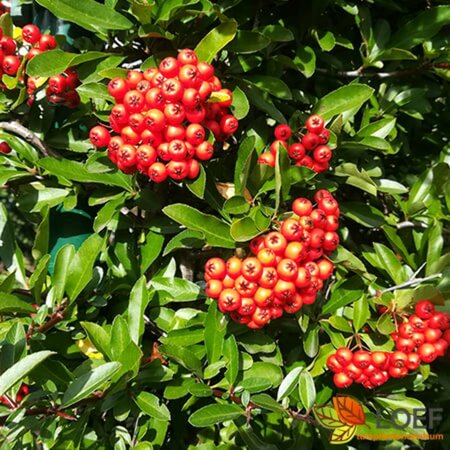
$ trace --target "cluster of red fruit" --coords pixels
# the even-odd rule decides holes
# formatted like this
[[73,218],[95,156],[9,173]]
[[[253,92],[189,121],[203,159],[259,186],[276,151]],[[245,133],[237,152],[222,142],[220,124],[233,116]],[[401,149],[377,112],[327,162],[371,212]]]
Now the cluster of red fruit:
[[167,57],[161,61],[159,68],[149,68],[143,72],[135,70],[129,72],[127,80],[118,78],[111,80],[108,86],[109,93],[114,97],[116,104],[112,109],[110,117],[110,124],[113,131],[119,134],[111,138],[109,131],[103,126],[97,126],[91,129],[90,140],[97,147],[108,147],[108,156],[124,173],[134,173],[136,170],[147,175],[153,182],[163,182],[168,176],[177,181],[187,178],[195,179],[200,171],[199,161],[205,161],[212,158],[214,151],[213,145],[207,140],[206,129],[210,130],[217,140],[223,141],[237,130],[238,120],[228,112],[232,101],[231,91],[222,88],[221,82],[214,74],[213,66],[205,62],[199,62],[196,53],[188,48],[178,52],[177,58]]
[[[46,90],[46,98],[52,103],[65,106],[71,109],[78,107],[80,103],[80,97],[78,93],[75,89],[80,85],[78,75],[74,68],[69,68],[62,74],[56,75],[49,78]],[[37,87],[35,78],[30,77],[27,81],[27,89],[29,96],[28,104],[31,104],[34,100],[34,93]]]
[[[303,135],[300,142],[288,142],[292,135],[292,131],[288,124],[281,124],[276,127],[274,132],[276,140],[270,145],[270,151],[262,153],[258,159],[259,164],[265,164],[274,167],[276,154],[281,145],[288,151],[289,156],[294,160],[296,166],[306,166],[318,173],[328,170],[329,166],[329,161],[332,156],[332,151],[327,145],[330,135],[329,131],[324,126],[324,119],[317,115],[312,115],[307,119],[306,124],[307,133]],[[306,153],[310,151],[311,157]]]
[[450,315],[446,313],[436,312],[434,306],[431,302],[426,300],[416,303],[415,314],[404,321],[392,335],[396,345],[396,350],[392,352],[377,351],[373,352],[359,350],[354,353],[349,348],[341,348],[328,358],[327,363],[328,368],[334,373],[334,384],[339,388],[347,388],[354,382],[362,385],[366,388],[372,389],[385,383],[391,378],[403,378],[411,371],[417,370],[421,362],[430,363],[440,356],[444,356],[450,344]]
[[[17,394],[15,399],[15,403],[19,403],[22,402],[23,398],[29,393],[29,389],[27,385],[23,384],[22,384]],[[0,403],[6,406],[10,407],[12,406],[10,402],[4,397],[6,396],[1,396],[0,399]]]
[[324,281],[332,275],[335,266],[323,255],[330,255],[340,243],[337,233],[339,211],[337,202],[327,190],[321,190],[314,194],[318,207],[314,209],[311,201],[305,198],[299,198],[294,201],[292,207],[294,215],[280,222],[278,231],[272,231],[263,236],[255,238],[250,245],[251,255],[242,260],[234,256],[225,261],[216,257],[208,260],[205,266],[206,293],[210,298],[217,299],[219,308],[223,312],[229,312],[233,320],[252,328],[260,328],[273,319],[281,317],[284,312],[295,313],[305,304],[315,303],[317,292],[322,289]]
[[[32,24],[28,24],[22,28],[22,39],[17,41],[10,37],[3,35],[3,29],[0,27],[0,60],[1,66],[0,73],[0,77],[4,74],[11,76],[16,76],[22,63],[21,58],[25,54],[24,62],[31,59],[38,54],[50,50],[55,49],[57,45],[56,39],[52,36],[48,34],[42,34],[38,27]],[[22,47],[22,40],[25,45]]]

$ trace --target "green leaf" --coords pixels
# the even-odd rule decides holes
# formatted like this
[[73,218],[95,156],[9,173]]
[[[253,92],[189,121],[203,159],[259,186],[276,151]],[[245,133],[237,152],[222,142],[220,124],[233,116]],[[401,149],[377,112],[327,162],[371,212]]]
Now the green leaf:
[[245,190],[249,173],[251,160],[254,150],[256,140],[254,136],[247,136],[241,143],[238,150],[236,165],[235,164],[234,180],[236,195],[244,195]]
[[60,302],[64,295],[65,290],[70,267],[76,252],[74,246],[70,244],[67,244],[60,248],[56,256],[55,261],[54,268],[52,276],[52,284],[54,291],[54,298],[56,302]]
[[237,86],[233,91],[233,95],[231,109],[235,117],[239,120],[241,120],[247,116],[249,112],[250,108],[249,102],[244,92]]
[[303,347],[306,354],[308,356],[311,358],[317,354],[319,350],[319,329],[318,325],[313,327],[308,329],[308,330],[305,334],[303,342]]
[[261,230],[257,227],[253,219],[249,217],[244,217],[244,218],[236,220],[232,223],[230,230],[231,237],[237,242],[246,242],[250,240],[259,234],[260,234]]
[[84,83],[77,88],[78,93],[82,96],[91,99],[101,99],[113,102],[113,98],[108,92],[107,86],[100,83],[93,82],[89,83]]
[[194,180],[190,180],[186,182],[186,185],[191,192],[199,198],[202,199],[204,198],[205,189],[206,185],[206,173],[202,165],[200,165],[200,172],[198,177]]
[[386,138],[389,134],[395,127],[396,123],[396,118],[387,118],[385,119],[381,119],[375,122],[370,123],[359,130],[355,137],[359,138],[366,137],[372,136],[370,137]]
[[430,270],[433,268],[433,263],[439,259],[442,254],[443,247],[444,243],[443,232],[443,227],[441,222],[435,221],[432,227],[428,228],[428,245],[426,261],[427,261],[426,272],[426,276],[432,275],[434,273]]
[[61,178],[84,183],[96,183],[120,187],[129,191],[131,191],[131,178],[127,175],[121,172],[113,173],[92,173],[88,171],[84,165],[78,162],[65,159],[63,160],[58,160],[54,158],[45,158],[40,160],[39,161],[39,166],[47,170],[50,174]]
[[163,235],[150,231],[146,236],[145,242],[141,248],[141,254],[140,271],[143,275],[149,268],[157,259],[161,252],[163,248],[164,242],[165,240]]
[[349,218],[362,225],[369,228],[378,228],[382,226],[385,222],[385,217],[383,213],[376,208],[370,205],[359,202],[346,202],[339,206],[344,216]]
[[132,341],[139,345],[145,328],[144,315],[146,308],[150,300],[150,297],[148,289],[146,285],[146,279],[143,275],[136,283],[131,291],[128,309],[128,324]]
[[304,367],[296,367],[289,372],[283,380],[278,389],[277,396],[277,401],[281,401],[284,398],[290,395],[291,392],[295,389],[298,384],[299,380],[299,376]]
[[199,248],[203,247],[204,243],[204,238],[203,233],[195,231],[188,230],[184,230],[175,236],[169,241],[165,247],[163,255],[164,257],[173,251],[178,249],[189,248]]
[[55,50],[51,50],[37,55],[27,64],[26,69],[29,76],[50,77],[64,72],[68,67],[72,67],[87,62],[105,58],[110,55],[100,52],[88,52],[81,54],[70,53],[57,49]]
[[98,255],[103,247],[104,239],[97,234],[93,234],[87,239],[83,243],[75,255],[71,263],[69,271],[67,275],[66,290],[71,301],[75,300],[91,280],[93,267]]
[[224,338],[226,331],[227,321],[224,315],[219,312],[217,307],[217,303],[213,301],[208,308],[208,313],[206,317],[205,324],[204,335],[206,351],[208,362],[210,364],[217,362],[221,358],[224,344]]
[[110,343],[110,336],[108,332],[104,328],[99,325],[95,323],[89,322],[81,322],[81,325],[87,334],[88,337],[97,350],[105,356],[109,356],[112,360],[111,352]]
[[239,406],[231,404],[215,404],[205,406],[196,411],[189,417],[188,421],[192,426],[202,428],[225,422],[226,421],[236,419],[245,415],[245,411]]
[[239,353],[238,348],[235,337],[232,335],[226,339],[223,350],[224,356],[227,360],[227,370],[225,374],[226,379],[230,385],[234,385],[236,381],[239,371]]
[[331,51],[335,46],[336,45],[336,41],[335,37],[333,33],[329,31],[323,32],[325,31],[318,31],[314,30],[313,34],[322,50],[326,51],[327,52]]
[[190,206],[178,203],[170,205],[164,208],[163,211],[167,216],[191,230],[202,232],[207,243],[212,246],[230,248],[234,248],[235,244],[230,235],[230,227],[224,222],[212,215],[205,214]]
[[170,412],[165,404],[161,403],[159,398],[153,394],[143,391],[142,391],[133,399],[142,412],[149,416],[159,420],[168,421],[171,419]]
[[49,351],[38,351],[25,357],[17,362],[0,376],[0,396],[6,393],[11,388],[18,383],[32,371],[37,366],[50,356],[56,353],[55,352]]
[[79,0],[75,3],[71,0],[36,0],[39,4],[50,11],[58,18],[72,22],[90,31],[101,31],[104,33],[109,30],[128,30],[132,27],[132,23],[126,18],[114,10],[93,0]]
[[389,248],[382,244],[378,243],[374,243],[374,248],[377,255],[379,259],[382,263],[384,268],[391,278],[395,283],[399,284],[406,281],[406,275],[403,269],[402,265],[393,252]]
[[200,287],[197,285],[187,280],[173,277],[173,278],[156,276],[151,281],[151,285],[157,293],[160,305],[168,303],[172,301],[177,302],[185,302],[197,300],[200,294]]
[[314,51],[311,47],[307,46],[299,46],[297,49],[295,58],[294,58],[293,62],[295,66],[306,78],[310,78],[314,74],[316,67],[316,56]]
[[47,206],[51,208],[63,202],[69,193],[66,189],[54,188],[47,187],[38,181],[33,183],[30,183],[22,188],[17,198],[19,207],[24,210],[31,213],[40,211]]
[[353,324],[355,332],[357,332],[366,324],[367,320],[370,316],[369,303],[366,297],[363,296],[353,304]]
[[309,411],[313,407],[316,397],[316,390],[315,386],[314,381],[311,375],[307,370],[303,370],[300,374],[299,379],[299,396],[302,403],[306,410]]
[[194,372],[199,376],[201,376],[202,362],[194,353],[189,350],[185,348],[168,344],[164,344],[159,347],[159,351],[164,354],[173,359],[181,365],[187,369]]
[[230,214],[244,214],[248,212],[250,208],[250,204],[249,203],[244,197],[240,196],[235,196],[230,198],[224,203],[223,210]]
[[330,300],[324,305],[322,312],[324,314],[329,314],[333,313],[338,309],[351,303],[355,301],[362,296],[364,292],[363,289],[364,286],[360,278],[355,276],[356,277],[351,278],[343,283],[337,288],[333,290]]
[[396,194],[404,194],[408,192],[408,188],[402,184],[396,181],[388,179],[378,179],[377,181],[376,179],[377,189],[378,191],[391,194],[393,195]]
[[265,380],[269,382],[271,386],[275,387],[281,384],[282,378],[283,380],[283,375],[280,367],[271,363],[258,361],[253,363],[252,367],[244,372],[244,380],[240,385],[245,387],[244,382],[245,380],[256,379]]
[[294,40],[294,34],[288,29],[280,25],[274,24],[276,25],[268,25],[264,27],[261,31],[265,36],[269,37],[272,41],[277,42],[288,42]]
[[195,49],[195,51],[200,61],[204,61],[211,63],[216,54],[230,42],[234,39],[237,31],[237,23],[234,21],[228,21],[222,23],[208,33],[198,44]]
[[252,53],[256,52],[265,48],[270,44],[271,40],[263,34],[253,31],[239,30],[236,35],[227,48],[233,52],[245,54]]
[[24,327],[20,322],[14,322],[2,340],[2,343],[0,355],[0,373],[4,372],[15,364],[23,356],[26,351],[26,335]]
[[393,332],[396,331],[396,327],[392,317],[391,313],[387,312],[387,313],[382,314],[377,321],[376,329],[383,335],[389,335]]
[[323,97],[316,105],[313,110],[314,113],[320,115],[326,119],[328,119],[339,114],[357,109],[371,97],[374,91],[375,90],[366,85],[356,83],[341,87]]
[[450,6],[444,6],[444,5],[426,9],[404,25],[393,35],[386,48],[400,48],[409,49],[429,39],[439,32],[439,30],[450,22]]
[[33,307],[28,303],[22,300],[18,297],[14,295],[5,293],[0,293],[0,314],[17,313],[25,313],[23,314],[31,313],[35,311]]
[[276,97],[286,100],[292,100],[292,94],[287,84],[278,78],[273,77],[264,75],[254,75],[247,77],[247,80],[255,85],[262,90],[267,92]]
[[285,413],[285,411],[281,405],[269,395],[264,393],[262,394],[258,394],[251,397],[252,402],[258,406],[269,410],[278,413]]
[[200,1],[198,0],[164,0],[163,2],[159,2],[159,7],[156,13],[157,22],[165,21],[169,20],[182,9],[188,6],[194,5]]
[[85,373],[71,382],[64,394],[62,402],[63,406],[68,407],[88,397],[97,390],[104,387],[107,383],[121,368],[121,364],[118,362],[110,362],[101,365]]

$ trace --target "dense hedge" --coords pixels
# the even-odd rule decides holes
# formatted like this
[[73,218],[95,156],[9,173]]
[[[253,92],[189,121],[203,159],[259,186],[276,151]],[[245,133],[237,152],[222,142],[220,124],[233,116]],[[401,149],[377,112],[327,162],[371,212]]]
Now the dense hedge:
[[[375,411],[382,409],[385,437],[397,431],[388,418],[394,409],[449,408],[449,362],[444,358],[372,390],[355,384],[348,389],[337,389],[325,362],[341,346],[390,351],[395,347],[390,334],[416,301],[430,299],[439,311],[448,311],[449,284],[450,152],[448,141],[448,28],[450,9],[444,2],[327,0],[320,2],[269,0],[36,0],[61,20],[77,25],[82,36],[69,44],[58,34],[59,49],[39,53],[13,76],[4,74],[0,95],[0,140],[7,142],[13,152],[0,156],[1,205],[0,210],[0,314],[0,391],[4,405],[0,407],[1,449],[113,449],[190,448],[311,449],[328,448],[331,431],[318,424],[311,408],[328,403],[337,392],[350,394],[363,403],[365,418],[374,431]],[[126,77],[128,69],[148,69],[184,48],[196,49],[199,58],[212,63],[224,87],[233,91],[232,113],[239,119],[239,128],[226,143],[216,140],[214,158],[205,162],[196,180],[151,183],[146,176],[124,174],[89,142],[89,129],[107,121],[114,102],[106,87],[111,78]],[[250,240],[276,226],[298,196],[312,199],[318,188],[332,191],[340,206],[340,247],[330,256],[337,270],[313,303],[256,331],[235,323],[217,309],[216,302],[205,295],[204,264],[211,257],[246,256]],[[299,134],[309,114],[320,113],[327,122],[333,154],[329,170],[321,173],[292,164],[281,147],[274,168],[258,164],[258,156],[272,144],[274,125],[287,122]],[[72,66],[78,75],[74,93],[61,99],[46,93],[48,78],[62,73]],[[355,440],[348,446],[399,449],[408,444],[390,440],[373,444]],[[3,35],[21,39],[7,12],[0,17]],[[415,439],[410,445],[447,449],[448,444]],[[450,423],[446,416],[427,432],[447,433]],[[408,426],[407,433],[422,438],[424,430]],[[356,432],[369,432],[363,424]]]

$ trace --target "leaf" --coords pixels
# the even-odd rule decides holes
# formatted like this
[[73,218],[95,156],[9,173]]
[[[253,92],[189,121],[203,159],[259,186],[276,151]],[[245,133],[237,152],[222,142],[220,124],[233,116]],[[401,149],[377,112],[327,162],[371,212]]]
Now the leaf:
[[300,366],[293,369],[289,372],[283,380],[278,389],[277,396],[277,401],[281,401],[284,398],[290,395],[290,394],[295,388],[298,384],[299,380],[299,376],[304,367]]
[[198,0],[164,0],[163,2],[159,2],[159,7],[157,11],[155,17],[156,15],[157,22],[163,21],[167,21],[169,20],[182,9],[188,6],[194,5],[200,1]]
[[63,202],[65,198],[69,195],[69,192],[65,189],[47,187],[39,182],[30,183],[22,189],[17,197],[18,206],[23,210],[33,213],[34,212],[40,212],[43,208],[47,206],[51,208]]
[[379,259],[382,263],[383,267],[395,283],[399,284],[406,281],[406,274],[403,269],[402,265],[393,252],[389,248],[382,244],[378,243],[374,243],[373,246],[377,255]]
[[239,120],[241,120],[246,117],[249,112],[250,108],[249,102],[244,92],[237,86],[233,91],[233,95],[231,107],[234,116]]
[[268,25],[264,27],[261,31],[265,36],[269,37],[272,41],[277,42],[288,42],[294,40],[294,34],[288,29],[280,25],[276,24],[274,25]]
[[336,310],[353,302],[359,298],[364,294],[363,288],[364,286],[359,277],[353,277],[341,284],[337,289],[333,290],[330,300],[324,305],[322,312],[324,315],[334,313]]
[[174,251],[178,249],[189,248],[201,248],[204,244],[204,240],[203,233],[195,231],[188,230],[184,230],[176,235],[169,241],[165,247],[163,257]]
[[250,204],[248,202],[244,197],[240,196],[234,196],[230,198],[224,203],[223,210],[230,214],[244,214],[248,212],[250,208]]
[[63,406],[68,407],[90,396],[92,393],[101,388],[121,369],[121,364],[118,362],[108,362],[97,367],[85,373],[71,382],[64,394],[62,402]]
[[230,385],[234,384],[237,378],[239,370],[239,353],[235,337],[232,335],[225,340],[223,351],[224,356],[228,361],[227,366],[227,370],[225,376]]
[[0,377],[0,396],[6,393],[11,388],[18,383],[32,371],[37,366],[50,356],[56,353],[55,352],[49,351],[38,351],[38,352],[28,355],[14,364],[14,365],[6,370]]
[[244,196],[244,193],[246,186],[249,173],[251,159],[253,154],[256,140],[254,136],[248,136],[244,138],[239,147],[237,157],[234,174],[234,183],[235,187],[236,195],[240,195]]
[[450,6],[444,6],[444,5],[426,9],[404,25],[393,35],[386,48],[400,48],[409,49],[429,39],[439,32],[439,30],[450,22]]
[[212,215],[205,214],[190,206],[178,203],[163,208],[163,212],[169,217],[179,223],[194,231],[198,231],[202,232],[207,243],[212,246],[228,248],[234,248],[235,246],[234,240],[230,237],[230,229],[229,225]]
[[361,425],[365,424],[365,417],[364,412],[362,406],[359,401],[349,396],[341,395],[333,397],[333,403],[336,410],[341,421],[348,425]]
[[313,407],[316,397],[316,390],[315,386],[314,381],[311,375],[307,370],[303,370],[300,374],[299,379],[299,396],[302,403],[306,410],[309,411]]
[[216,54],[230,42],[234,39],[237,31],[237,23],[234,21],[228,21],[222,23],[208,33],[196,46],[195,51],[200,61],[204,61],[211,63]]
[[352,440],[356,432],[357,427],[349,425],[350,426],[344,426],[334,429],[330,438],[330,443],[335,444],[344,444]]
[[331,51],[335,46],[336,45],[336,41],[335,37],[332,32],[328,31],[324,32],[325,31],[318,31],[314,30],[313,34],[322,50],[323,50],[327,52]]
[[145,242],[141,248],[141,254],[140,271],[143,275],[156,260],[162,251],[165,239],[163,235],[150,231],[146,236]]
[[151,285],[157,293],[160,305],[168,303],[172,301],[179,302],[184,302],[196,300],[198,299],[200,292],[200,287],[197,285],[187,280],[173,277],[173,278],[156,276],[151,281]]
[[264,75],[255,75],[247,77],[247,80],[255,85],[262,90],[267,92],[272,95],[281,99],[288,100],[292,100],[292,94],[287,84],[278,78],[273,77]]
[[389,134],[395,127],[396,123],[396,118],[387,118],[385,119],[381,119],[375,122],[370,123],[360,129],[356,135],[358,138],[370,136],[373,137],[386,138]]
[[353,324],[355,332],[357,332],[365,325],[367,321],[370,317],[369,303],[366,297],[363,296],[353,304]]
[[26,335],[24,327],[20,322],[14,322],[2,340],[0,356],[0,373],[4,372],[15,364],[26,352]]
[[316,56],[314,51],[311,47],[307,46],[298,46],[295,58],[292,60],[295,66],[306,78],[310,78],[314,74],[316,67]]
[[110,336],[108,332],[104,328],[99,325],[95,323],[89,322],[81,322],[81,325],[85,331],[89,339],[96,349],[105,356],[109,356],[111,360],[112,358],[110,344]]
[[315,356],[319,350],[319,326],[314,326],[313,328],[309,328],[305,335],[303,342],[303,347],[306,354],[308,356],[311,358]]
[[252,396],[252,402],[258,406],[269,410],[278,413],[282,413],[284,415],[285,411],[282,406],[269,395],[264,393],[262,394],[258,394],[254,396]]
[[164,403],[160,403],[160,399],[153,394],[143,391],[142,391],[133,399],[139,408],[147,415],[156,419],[165,421],[169,421],[171,418],[170,412],[167,407]]
[[230,234],[233,239],[237,242],[246,242],[250,240],[262,232],[256,225],[253,219],[249,217],[244,217],[233,222],[230,229]]
[[204,333],[205,345],[208,362],[210,364],[217,362],[221,358],[224,344],[224,338],[226,331],[227,321],[224,316],[224,315],[219,312],[217,307],[217,303],[213,301],[208,308],[208,313],[206,317]]
[[27,314],[31,313],[35,311],[33,307],[28,303],[22,300],[18,297],[14,295],[5,293],[0,293],[0,314],[18,313],[22,313]]
[[63,160],[58,160],[54,158],[44,158],[39,161],[39,166],[47,170],[50,174],[61,178],[84,183],[96,183],[120,187],[128,191],[131,191],[131,177],[123,173],[119,172],[113,174],[107,173],[92,173],[87,170],[84,165],[78,162],[65,159]]
[[201,164],[200,167],[200,172],[198,177],[194,180],[190,180],[186,181],[186,185],[191,192],[199,198],[202,199],[204,198],[206,183],[206,174],[205,170]]
[[128,324],[132,341],[139,345],[145,328],[144,317],[145,310],[150,300],[150,297],[148,289],[146,285],[146,279],[143,275],[136,283],[131,291],[128,309]]
[[259,32],[253,31],[239,30],[236,35],[227,48],[233,52],[245,54],[252,53],[259,51],[268,46],[271,42],[269,38]]
[[388,336],[389,335],[393,332],[396,331],[396,327],[392,317],[392,313],[387,312],[383,314],[382,314],[377,321],[377,323],[376,327],[378,331],[380,334]]
[[328,429],[334,429],[339,428],[346,425],[340,419],[336,410],[332,404],[326,404],[328,405],[319,406],[315,405],[313,408],[313,412],[316,419],[320,425]]
[[231,404],[215,404],[205,406],[196,411],[190,416],[188,420],[191,425],[195,427],[207,427],[230,420],[236,419],[245,415],[244,410],[239,406]]
[[101,99],[113,102],[113,98],[108,92],[106,85],[100,83],[93,82],[89,83],[84,83],[77,88],[78,93],[82,96],[91,99]]
[[104,33],[109,30],[127,30],[132,28],[132,23],[126,18],[114,10],[93,0],[79,0],[75,3],[71,0],[36,0],[40,5],[47,9],[60,19],[75,23],[84,28],[91,31],[101,31]]
[[186,348],[175,346],[168,344],[164,344],[159,347],[159,351],[164,354],[176,361],[185,368],[194,372],[200,377],[201,372],[202,364],[201,360],[192,352]]
[[375,90],[366,85],[356,83],[341,87],[323,97],[316,105],[313,110],[314,113],[320,115],[326,119],[330,119],[332,117],[350,110],[354,110],[361,107],[372,95]]
[[91,280],[92,276],[93,267],[98,255],[100,252],[104,242],[103,238],[96,234],[92,234],[89,238],[85,240],[76,253],[72,261],[67,275],[66,290],[71,301],[75,300]]

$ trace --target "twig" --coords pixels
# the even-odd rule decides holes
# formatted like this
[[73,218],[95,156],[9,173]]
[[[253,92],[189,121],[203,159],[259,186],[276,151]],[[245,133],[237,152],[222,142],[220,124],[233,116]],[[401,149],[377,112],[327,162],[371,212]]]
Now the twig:
[[61,158],[61,155],[55,151],[51,149],[34,133],[15,120],[10,122],[0,122],[0,128],[13,133],[19,136],[36,148],[45,156],[52,156],[57,158]]
[[441,278],[442,277],[442,273],[438,273],[440,274],[434,274],[427,277],[419,278],[414,278],[404,283],[394,286],[385,289],[377,292],[377,296],[380,296],[386,293],[405,288],[409,287],[429,281],[437,278]]
[[382,79],[391,78],[398,78],[410,76],[419,74],[419,73],[427,70],[432,67],[432,62],[427,62],[423,64],[410,69],[407,69],[390,72],[365,72],[363,67],[355,70],[345,71],[341,71],[339,70],[335,71],[327,69],[321,68],[316,68],[316,72],[324,74],[329,75],[346,78],[355,78],[359,77],[366,78]]
[[398,230],[406,228],[415,228],[415,227],[424,229],[428,228],[426,224],[422,222],[414,222],[408,221],[404,221],[397,224],[396,227]]
[[65,309],[67,305],[67,300],[63,300],[60,305],[57,306],[48,321],[38,327],[30,326],[26,334],[27,341],[31,339],[32,335],[36,333],[45,333],[56,325],[63,320],[64,320],[66,311]]

